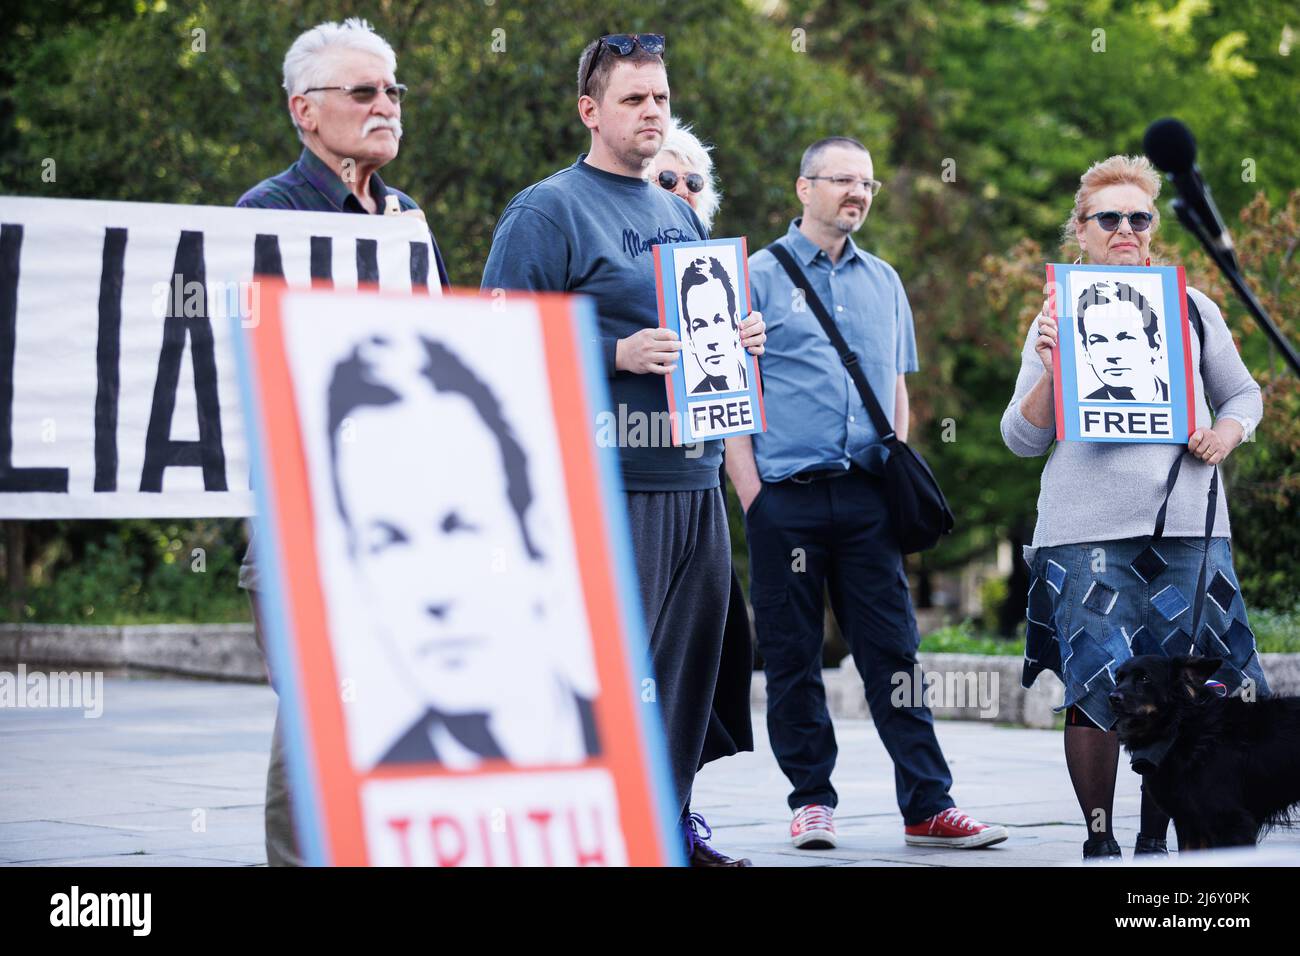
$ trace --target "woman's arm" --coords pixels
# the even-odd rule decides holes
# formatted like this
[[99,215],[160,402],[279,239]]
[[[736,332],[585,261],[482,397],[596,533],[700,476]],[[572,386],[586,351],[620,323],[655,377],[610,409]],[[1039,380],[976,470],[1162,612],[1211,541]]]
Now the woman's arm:
[[1041,315],[1030,325],[1022,355],[1022,362],[1013,397],[1002,418],[1001,431],[1004,442],[1013,453],[1021,457],[1033,457],[1046,453],[1055,439],[1055,420],[1053,376],[1039,350],[1055,346],[1055,324]]
[[1208,464],[1217,464],[1244,440],[1249,440],[1263,413],[1261,390],[1242,360],[1220,311],[1214,302],[1198,290],[1189,289],[1201,314],[1205,338],[1198,370],[1206,400],[1215,411],[1214,427],[1197,428],[1188,442],[1189,451]]

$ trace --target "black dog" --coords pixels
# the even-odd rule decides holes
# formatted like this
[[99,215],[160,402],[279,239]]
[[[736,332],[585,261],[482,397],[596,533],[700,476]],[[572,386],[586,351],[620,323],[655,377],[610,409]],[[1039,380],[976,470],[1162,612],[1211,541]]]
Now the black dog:
[[1145,790],[1174,821],[1180,851],[1232,846],[1254,846],[1265,829],[1295,824],[1300,794],[1300,697],[1221,698],[1205,683],[1223,664],[1216,658],[1144,656],[1132,658],[1118,669],[1116,690],[1110,695],[1120,741],[1132,756],[1134,769],[1143,775]]

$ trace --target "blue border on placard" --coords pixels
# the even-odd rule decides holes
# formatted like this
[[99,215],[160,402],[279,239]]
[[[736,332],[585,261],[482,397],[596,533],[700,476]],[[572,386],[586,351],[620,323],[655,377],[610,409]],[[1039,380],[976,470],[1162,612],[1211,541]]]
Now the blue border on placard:
[[[1062,409],[1064,421],[1065,440],[1104,443],[1157,444],[1186,445],[1187,437],[1133,439],[1127,438],[1082,437],[1078,422],[1079,408],[1093,406],[1108,409],[1151,407],[1171,408],[1174,436],[1188,434],[1187,393],[1195,385],[1186,381],[1185,356],[1190,344],[1184,335],[1187,319],[1186,301],[1179,294],[1179,268],[1170,266],[1145,267],[1093,265],[1053,264],[1054,273],[1062,295],[1057,297],[1058,325],[1061,368]],[[1171,398],[1169,406],[1153,403],[1080,402],[1077,398],[1077,335],[1074,303],[1068,294],[1070,274],[1078,272],[1113,274],[1159,274],[1167,312],[1170,303],[1177,303],[1179,311],[1175,322],[1166,314],[1165,323],[1168,340],[1166,345],[1170,374],[1169,386]]]
[[[705,249],[731,246],[734,250],[740,283],[740,319],[744,318],[752,309],[745,252],[745,241],[741,238],[728,238],[679,243],[667,243],[659,246],[664,294],[664,314],[667,327],[677,333],[680,339],[685,339],[680,323],[676,277],[670,258],[677,250],[697,248]],[[708,399],[748,394],[755,416],[755,427],[736,429],[699,439],[695,438],[690,427],[689,404],[691,399],[685,389],[686,375],[680,369],[671,376],[677,413],[681,416],[683,445],[701,441],[715,441],[734,436],[761,433],[763,421],[756,356],[742,349],[746,362],[748,387],[744,392],[720,393],[708,393]],[[682,352],[682,366],[686,360]]]
[[[654,679],[658,701],[657,679],[650,665],[649,643],[640,598],[617,449],[593,442],[611,555],[624,637],[624,648],[629,667],[627,692],[632,695],[642,746],[647,761],[646,774],[651,783],[651,795],[665,859],[677,867],[685,864],[684,846],[664,731],[658,716],[658,707],[641,704],[641,679]],[[588,409],[611,408],[604,358],[599,343],[599,328],[594,304],[584,295],[573,298],[574,333],[579,344]],[[570,501],[571,508],[582,504]]]
[[[300,675],[300,663],[294,650],[284,589],[285,571],[280,543],[272,515],[271,473],[265,451],[265,439],[260,414],[260,393],[255,374],[255,357],[239,315],[231,319],[246,438],[256,511],[252,519],[257,540],[256,559],[264,643],[271,672],[276,675],[281,731],[299,850],[307,866],[329,866],[323,812],[318,800],[317,774],[313,772],[309,730]],[[284,333],[284,297],[280,299],[280,331]]]

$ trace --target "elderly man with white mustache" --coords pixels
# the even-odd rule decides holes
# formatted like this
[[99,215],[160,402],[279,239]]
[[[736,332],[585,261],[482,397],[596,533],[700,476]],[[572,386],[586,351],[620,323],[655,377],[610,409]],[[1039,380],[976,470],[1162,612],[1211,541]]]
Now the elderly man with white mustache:
[[[406,88],[395,80],[396,58],[391,46],[362,19],[352,18],[342,23],[325,22],[299,35],[285,56],[283,74],[290,115],[304,147],[298,160],[285,171],[254,186],[236,203],[240,207],[368,214],[424,215],[412,198],[382,182],[377,171],[397,156],[401,136],[400,103]],[[266,786],[266,850],[270,865],[302,865],[293,827],[279,718],[278,714]],[[251,544],[238,579],[250,596],[259,646],[263,644],[257,570]],[[444,288],[450,283],[436,240],[432,241],[439,279]]]

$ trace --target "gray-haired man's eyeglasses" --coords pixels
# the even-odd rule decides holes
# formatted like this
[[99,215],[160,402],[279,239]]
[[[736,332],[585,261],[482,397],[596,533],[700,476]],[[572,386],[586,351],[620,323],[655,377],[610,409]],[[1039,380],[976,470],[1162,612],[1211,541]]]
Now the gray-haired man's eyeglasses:
[[[309,88],[303,93],[334,90],[343,91],[349,94],[356,103],[365,104],[372,102],[380,91],[380,87],[370,84],[349,86],[332,86]],[[394,105],[400,103],[407,91],[406,85],[400,83],[384,87],[383,91]]]

